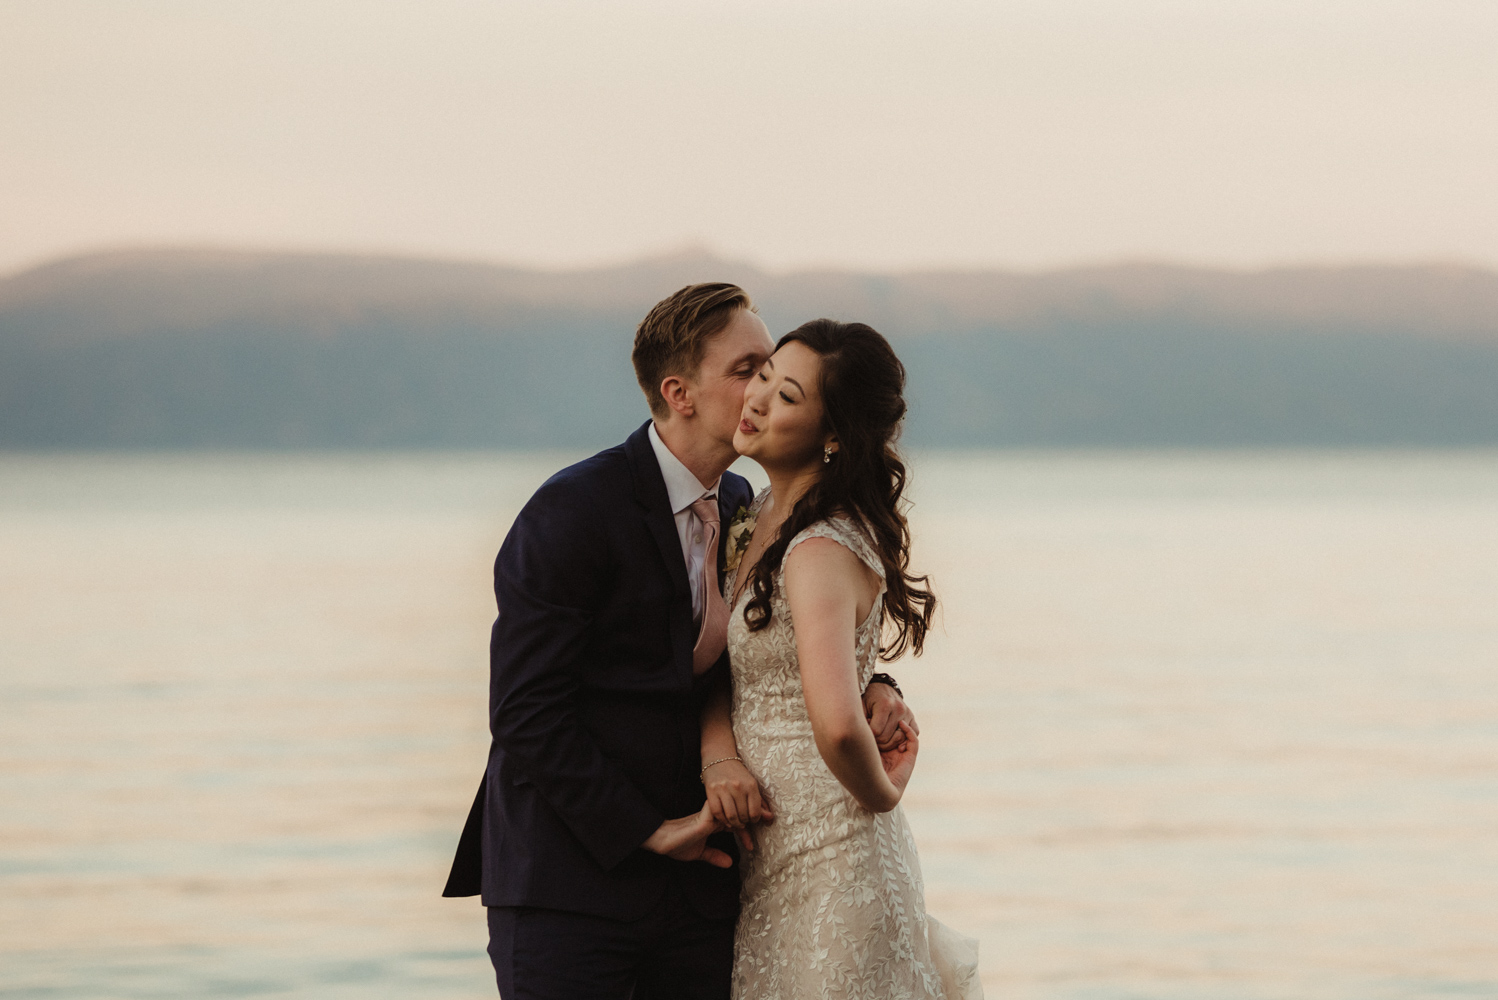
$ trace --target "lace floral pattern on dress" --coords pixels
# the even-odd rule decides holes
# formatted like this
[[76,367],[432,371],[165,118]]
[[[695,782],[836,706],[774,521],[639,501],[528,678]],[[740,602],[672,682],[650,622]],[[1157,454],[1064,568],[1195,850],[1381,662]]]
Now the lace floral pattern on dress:
[[[749,631],[742,615],[749,587],[732,608],[728,638],[733,680],[733,727],[741,758],[764,788],[778,815],[774,823],[757,829],[758,849],[743,858],[742,909],[736,935],[732,996],[737,1000],[829,1000],[833,998],[974,1000],[983,996],[976,972],[976,942],[956,934],[926,914],[919,862],[913,837],[900,807],[880,815],[864,809],[830,772],[818,753],[804,701],[791,616],[777,569],[771,595],[772,624],[757,633]],[[867,685],[876,668],[884,595],[883,566],[859,525],[841,516],[812,525],[787,544],[786,557],[806,538],[827,537],[848,548],[879,575],[881,587],[869,614],[854,633],[860,688]],[[767,490],[755,499],[754,512],[763,504]]]

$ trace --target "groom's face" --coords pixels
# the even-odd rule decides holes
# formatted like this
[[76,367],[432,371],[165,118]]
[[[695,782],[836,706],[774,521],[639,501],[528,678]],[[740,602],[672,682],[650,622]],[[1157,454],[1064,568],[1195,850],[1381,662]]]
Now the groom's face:
[[767,328],[758,315],[746,309],[739,309],[725,328],[706,343],[697,375],[692,381],[692,395],[701,433],[730,448],[741,416],[745,385],[775,349]]

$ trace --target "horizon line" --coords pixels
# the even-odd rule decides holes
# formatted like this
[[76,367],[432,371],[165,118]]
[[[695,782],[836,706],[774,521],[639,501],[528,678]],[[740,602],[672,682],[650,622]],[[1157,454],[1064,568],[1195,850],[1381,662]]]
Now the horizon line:
[[558,276],[625,270],[629,268],[697,259],[745,269],[773,278],[808,274],[831,274],[900,277],[945,274],[1003,274],[1029,276],[1142,267],[1248,275],[1292,270],[1416,269],[1434,268],[1498,273],[1498,264],[1457,256],[1355,257],[1287,258],[1272,262],[1236,263],[1148,253],[1119,254],[1045,265],[939,262],[890,267],[852,263],[807,263],[775,266],[698,241],[687,241],[666,249],[645,249],[628,256],[611,256],[569,263],[519,260],[443,251],[325,245],[234,243],[219,241],[143,241],[106,243],[53,254],[0,271],[0,283],[54,266],[100,258],[161,254],[328,258],[333,257],[477,266]]

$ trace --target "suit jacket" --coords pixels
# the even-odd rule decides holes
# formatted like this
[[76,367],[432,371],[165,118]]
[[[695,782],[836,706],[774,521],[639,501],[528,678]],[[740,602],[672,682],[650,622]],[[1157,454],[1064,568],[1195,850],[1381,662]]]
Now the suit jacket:
[[[702,808],[699,713],[706,688],[728,671],[726,653],[706,675],[694,679],[691,664],[696,635],[685,563],[663,479],[645,424],[621,444],[557,473],[537,491],[515,520],[494,564],[498,615],[491,637],[490,723],[493,740],[486,773],[464,828],[444,896],[482,895],[485,906],[534,906],[629,920],[644,915],[675,880],[703,916],[732,917],[738,902],[738,870],[671,860],[639,848],[664,820],[687,815]],[[721,573],[727,526],[738,507],[750,504],[753,493],[744,478],[726,472],[718,490],[721,521],[718,561]],[[735,856],[731,837],[723,833],[713,843]]]

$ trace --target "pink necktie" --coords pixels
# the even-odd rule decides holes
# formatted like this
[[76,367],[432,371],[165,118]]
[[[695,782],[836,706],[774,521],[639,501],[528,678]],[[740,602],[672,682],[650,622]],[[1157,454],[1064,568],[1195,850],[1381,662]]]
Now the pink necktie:
[[693,672],[698,675],[707,671],[719,658],[726,647],[729,610],[719,588],[717,569],[718,539],[720,519],[716,498],[703,498],[692,503],[691,508],[703,525],[704,548],[702,590],[704,597],[704,608],[700,633],[693,651]]

